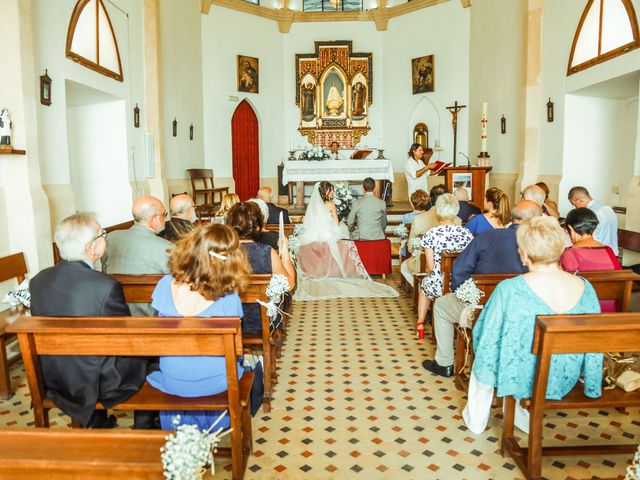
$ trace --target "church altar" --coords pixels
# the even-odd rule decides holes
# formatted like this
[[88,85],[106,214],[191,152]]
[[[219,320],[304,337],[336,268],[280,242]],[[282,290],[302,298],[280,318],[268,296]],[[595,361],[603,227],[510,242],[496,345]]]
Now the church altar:
[[362,182],[367,176],[375,179],[379,191],[378,185],[380,180],[394,181],[393,169],[390,159],[376,159],[364,160],[336,160],[314,161],[289,161],[285,162],[282,178],[282,184],[286,185],[292,182],[297,182],[296,206],[302,207],[304,203],[303,188],[304,182],[315,182],[324,180],[331,181],[353,181]]

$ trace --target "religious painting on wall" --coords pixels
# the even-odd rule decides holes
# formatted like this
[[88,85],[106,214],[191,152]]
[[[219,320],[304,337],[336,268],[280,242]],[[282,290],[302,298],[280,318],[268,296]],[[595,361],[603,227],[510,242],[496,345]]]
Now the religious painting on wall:
[[435,80],[434,55],[429,55],[427,56],[419,57],[411,60],[412,82],[412,86],[413,94],[418,94],[432,92],[435,90]]
[[352,41],[335,41],[333,42],[315,42],[315,54],[296,54],[296,103],[300,109],[300,119],[299,132],[308,138],[309,144],[327,147],[335,141],[345,148],[351,148],[359,142],[362,135],[366,135],[369,130],[368,110],[372,103],[372,53],[352,53]]
[[259,93],[259,62],[258,58],[240,55],[237,55],[237,78],[238,92],[255,93]]

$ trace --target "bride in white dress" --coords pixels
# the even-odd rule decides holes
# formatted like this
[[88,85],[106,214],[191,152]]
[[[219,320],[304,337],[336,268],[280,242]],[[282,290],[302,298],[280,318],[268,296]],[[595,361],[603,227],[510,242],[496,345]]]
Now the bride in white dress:
[[400,295],[392,287],[373,281],[365,270],[354,242],[350,240],[347,226],[339,221],[333,198],[334,191],[332,183],[324,181],[315,185],[303,222],[303,230],[299,237],[299,245],[297,264],[298,282],[294,300],[314,300],[357,297],[396,297]]

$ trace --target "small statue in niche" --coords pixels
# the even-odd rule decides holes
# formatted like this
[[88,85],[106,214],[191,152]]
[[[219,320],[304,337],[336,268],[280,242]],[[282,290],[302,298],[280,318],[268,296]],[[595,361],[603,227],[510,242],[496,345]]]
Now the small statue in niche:
[[3,107],[0,111],[0,146],[11,146],[11,130],[12,124],[9,115],[9,110]]
[[312,83],[308,82],[302,86],[302,120],[306,122],[314,121],[315,117],[315,87]]
[[364,117],[365,112],[366,96],[366,88],[364,84],[358,81],[353,87],[352,98],[352,117],[361,117],[355,119],[360,119]]
[[326,106],[329,111],[329,115],[337,115],[341,112],[341,108],[343,104],[342,96],[333,82],[328,92]]

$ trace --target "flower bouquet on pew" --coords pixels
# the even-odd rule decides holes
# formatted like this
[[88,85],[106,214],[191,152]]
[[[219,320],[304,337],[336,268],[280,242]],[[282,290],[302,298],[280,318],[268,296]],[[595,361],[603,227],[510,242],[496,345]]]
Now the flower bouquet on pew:
[[180,425],[180,416],[174,417],[173,424],[178,427],[174,433],[166,437],[167,443],[160,449],[165,479],[170,480],[190,480],[202,478],[206,471],[205,466],[210,465],[211,473],[215,474],[214,458],[213,453],[223,437],[231,432],[231,428],[224,432],[222,427],[211,433],[216,426],[228,412],[224,411],[216,420],[207,431],[202,431],[195,425]]
[[640,480],[640,445],[635,455],[631,465],[627,467],[626,475],[624,480]]
[[353,200],[353,193],[349,187],[348,183],[336,183],[334,186],[334,195],[333,200],[335,204],[338,216],[342,220],[346,219],[352,206]]
[[408,251],[412,252],[412,255],[416,257],[420,256],[421,252],[422,252],[421,237],[417,236],[409,240],[407,245]]
[[269,283],[266,289],[266,294],[269,299],[269,303],[259,302],[261,305],[267,309],[267,314],[270,318],[272,331],[278,328],[282,321],[284,315],[290,315],[279,308],[283,298],[283,295],[289,291],[291,287],[286,276],[282,274],[273,274]]
[[465,329],[470,327],[475,313],[475,309],[482,308],[479,305],[481,299],[486,294],[478,288],[476,282],[471,278],[469,278],[456,289],[454,293],[457,299],[466,304],[460,316],[459,323],[461,328]]

